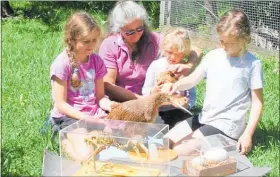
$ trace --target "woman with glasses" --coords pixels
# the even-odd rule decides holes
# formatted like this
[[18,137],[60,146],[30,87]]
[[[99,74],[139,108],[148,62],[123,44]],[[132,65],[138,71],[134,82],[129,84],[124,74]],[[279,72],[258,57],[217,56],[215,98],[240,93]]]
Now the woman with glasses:
[[[159,34],[150,31],[149,26],[148,15],[144,7],[132,1],[118,1],[109,16],[108,29],[109,35],[101,44],[99,50],[99,54],[104,61],[108,72],[104,78],[106,94],[112,99],[121,102],[134,99],[141,97],[141,92],[145,79],[146,72],[150,64],[158,57],[159,49]],[[203,52],[199,49],[195,48],[195,50],[192,50],[189,63],[172,68],[173,72],[181,72],[188,73],[198,62]]]

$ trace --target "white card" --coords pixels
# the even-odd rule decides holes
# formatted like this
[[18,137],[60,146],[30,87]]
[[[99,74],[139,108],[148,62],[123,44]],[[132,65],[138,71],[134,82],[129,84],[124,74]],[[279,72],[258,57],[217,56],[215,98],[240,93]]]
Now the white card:
[[183,121],[179,123],[175,126],[168,132],[164,135],[164,138],[168,138],[174,142],[175,143],[176,143],[185,137],[192,133],[192,129],[191,128],[186,120]]

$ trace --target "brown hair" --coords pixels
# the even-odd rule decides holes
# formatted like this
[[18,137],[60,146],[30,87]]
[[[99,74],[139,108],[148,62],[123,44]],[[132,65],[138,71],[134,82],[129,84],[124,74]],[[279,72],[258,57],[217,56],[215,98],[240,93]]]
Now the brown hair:
[[162,52],[167,46],[171,46],[176,45],[177,48],[179,52],[181,52],[186,56],[188,56],[190,52],[190,44],[191,46],[190,39],[188,33],[186,29],[182,27],[167,27],[164,31],[162,37],[162,39],[160,43],[160,48]]
[[79,75],[78,66],[76,62],[73,50],[72,42],[80,39],[86,36],[91,32],[96,31],[94,32],[100,33],[100,29],[94,19],[85,12],[77,12],[72,15],[68,20],[65,27],[64,36],[64,42],[66,46],[66,51],[70,61],[73,71],[71,79],[71,85],[74,87],[79,87],[81,86],[81,82],[79,78]]
[[232,9],[224,14],[220,19],[217,25],[216,24],[216,29],[218,33],[219,34],[223,34],[237,36],[235,37],[246,39],[248,43],[249,43],[251,39],[250,34],[250,23],[248,18],[244,11],[237,9]]

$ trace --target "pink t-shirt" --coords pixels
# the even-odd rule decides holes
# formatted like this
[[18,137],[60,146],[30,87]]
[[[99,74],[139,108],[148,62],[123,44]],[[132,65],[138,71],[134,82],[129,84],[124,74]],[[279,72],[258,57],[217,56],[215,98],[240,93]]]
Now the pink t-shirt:
[[[82,86],[78,88],[72,87],[70,83],[72,74],[72,67],[69,58],[66,53],[65,49],[61,54],[59,54],[52,64],[50,70],[51,86],[53,82],[52,78],[55,74],[55,76],[62,80],[67,81],[67,102],[76,109],[89,115],[94,116],[102,116],[106,114],[98,105],[96,100],[95,89],[95,80],[103,78],[107,74],[107,70],[102,60],[98,55],[93,53],[89,56],[89,60],[85,63],[78,63],[78,68],[80,80],[82,81]],[[55,105],[51,112],[51,116],[55,118],[59,118],[66,115],[59,112]],[[53,92],[52,95],[53,97]]]
[[135,64],[132,60],[130,56],[129,51],[120,34],[113,35],[106,38],[102,43],[99,49],[99,55],[103,60],[107,68],[117,69],[118,73],[116,83],[119,86],[138,94],[141,94],[142,87],[144,83],[147,69],[151,63],[155,60],[158,55],[159,49],[159,34],[155,33],[149,33],[147,38],[144,42],[143,48],[139,50],[141,51],[139,58]]

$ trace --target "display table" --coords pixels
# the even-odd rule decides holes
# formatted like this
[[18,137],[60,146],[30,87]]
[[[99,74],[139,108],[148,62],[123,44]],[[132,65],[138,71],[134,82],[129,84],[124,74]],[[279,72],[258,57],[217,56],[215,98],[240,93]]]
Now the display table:
[[[229,176],[263,176],[268,173],[271,169],[272,168],[266,167],[254,167],[247,157],[238,153],[233,151],[234,152],[230,152],[230,155],[236,157],[237,161],[238,159],[237,173]],[[54,153],[47,150],[45,150],[44,155],[42,171],[42,176],[60,176],[60,157]],[[184,158],[183,156],[179,156],[178,158],[170,162],[170,176],[187,176],[182,173],[181,166],[182,168],[182,162]]]

